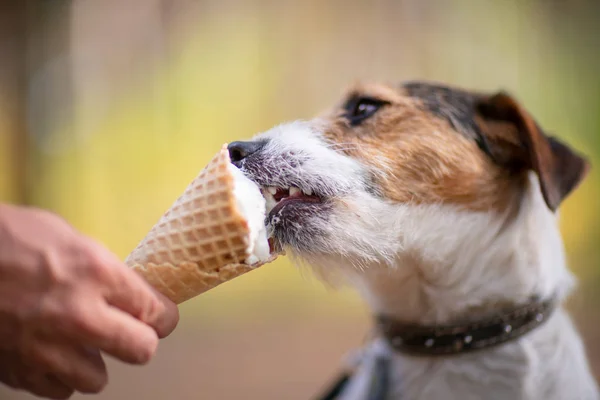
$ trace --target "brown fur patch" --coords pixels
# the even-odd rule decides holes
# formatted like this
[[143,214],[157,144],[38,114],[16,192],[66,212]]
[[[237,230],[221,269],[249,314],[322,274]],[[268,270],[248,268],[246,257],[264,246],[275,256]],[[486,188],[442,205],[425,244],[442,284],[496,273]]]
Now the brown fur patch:
[[400,89],[385,85],[354,85],[345,97],[360,96],[373,97],[388,103],[373,116],[356,126],[351,126],[344,114],[343,103],[323,116],[327,122],[326,137],[331,143],[339,144],[343,152],[372,168],[374,181],[385,198],[396,202],[422,204],[441,203],[455,204],[473,210],[505,210],[523,186],[525,174],[515,174],[493,162],[489,156],[479,148],[475,141],[457,132],[447,120],[428,111],[419,99],[408,95]]

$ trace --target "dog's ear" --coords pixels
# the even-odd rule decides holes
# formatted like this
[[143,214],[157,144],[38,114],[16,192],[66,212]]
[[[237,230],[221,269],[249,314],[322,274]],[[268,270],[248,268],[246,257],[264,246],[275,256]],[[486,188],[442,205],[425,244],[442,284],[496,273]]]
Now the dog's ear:
[[556,210],[564,198],[570,194],[585,177],[590,167],[589,162],[566,145],[554,138],[546,136],[530,115],[508,94],[501,92],[491,96],[480,96],[476,102],[476,121],[482,136],[480,145],[499,164],[516,172],[526,169],[533,170],[538,175],[541,188],[546,204],[552,211]]

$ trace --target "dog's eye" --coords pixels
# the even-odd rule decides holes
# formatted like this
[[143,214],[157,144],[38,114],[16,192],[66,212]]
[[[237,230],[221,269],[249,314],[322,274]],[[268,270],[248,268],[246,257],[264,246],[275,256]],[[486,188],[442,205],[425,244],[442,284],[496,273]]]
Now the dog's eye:
[[351,124],[355,125],[374,115],[386,102],[377,99],[369,98],[358,98],[349,103],[346,108],[347,112],[346,117],[350,120]]

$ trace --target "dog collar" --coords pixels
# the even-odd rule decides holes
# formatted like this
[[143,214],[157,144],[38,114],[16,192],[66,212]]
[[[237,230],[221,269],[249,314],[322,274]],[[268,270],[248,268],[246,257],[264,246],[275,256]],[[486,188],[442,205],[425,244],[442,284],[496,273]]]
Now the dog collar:
[[497,313],[487,318],[474,321],[467,321],[453,325],[427,326],[409,324],[384,316],[378,316],[377,321],[378,329],[393,349],[402,353],[427,356],[460,354],[492,347],[518,338],[539,326],[548,319],[555,307],[556,297],[541,301],[536,298],[524,305]]

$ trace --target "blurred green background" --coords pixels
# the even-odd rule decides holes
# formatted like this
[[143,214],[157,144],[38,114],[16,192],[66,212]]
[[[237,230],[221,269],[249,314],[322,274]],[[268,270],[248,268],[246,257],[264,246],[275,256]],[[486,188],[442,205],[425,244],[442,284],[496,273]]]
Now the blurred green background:
[[[357,79],[397,82],[412,79],[430,79],[482,90],[506,89],[517,96],[545,128],[587,154],[597,167],[600,160],[600,2],[578,0],[435,1],[139,0],[24,1],[0,1],[0,201],[38,205],[60,213],[79,229],[101,241],[124,258],[223,143],[253,135],[283,121],[310,117],[334,103],[345,86]],[[369,330],[369,314],[351,290],[331,291],[283,258],[182,305],[180,328],[161,344],[157,358],[146,368],[134,368],[110,362],[110,387],[97,399],[306,399],[318,392],[336,372],[346,352],[359,345]],[[600,173],[596,167],[582,186],[563,206],[562,227],[571,267],[580,279],[580,288],[570,303],[596,372],[600,374],[598,267],[600,260]],[[18,400],[30,397],[0,388],[0,399]]]

